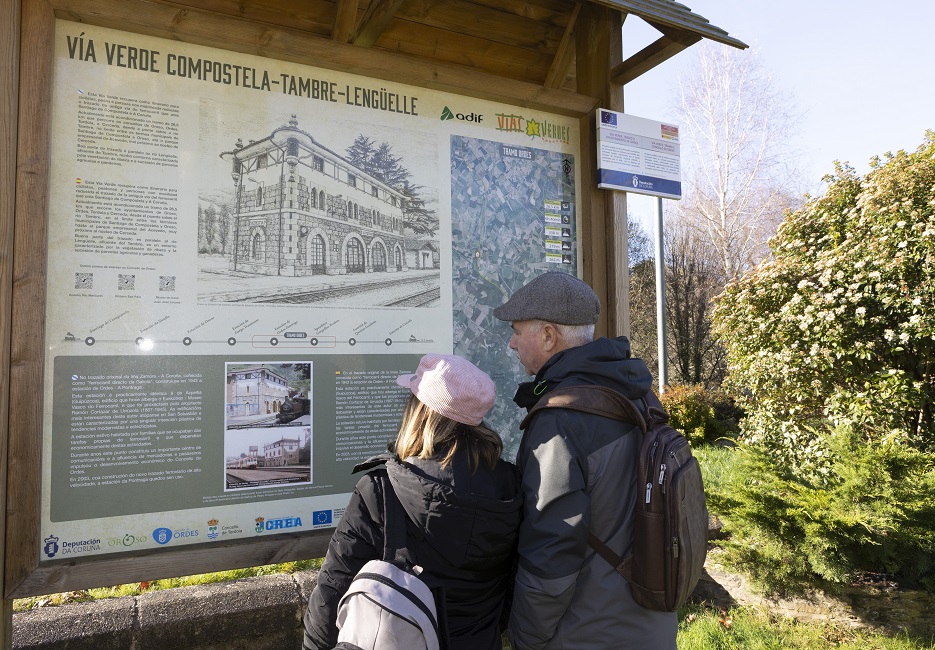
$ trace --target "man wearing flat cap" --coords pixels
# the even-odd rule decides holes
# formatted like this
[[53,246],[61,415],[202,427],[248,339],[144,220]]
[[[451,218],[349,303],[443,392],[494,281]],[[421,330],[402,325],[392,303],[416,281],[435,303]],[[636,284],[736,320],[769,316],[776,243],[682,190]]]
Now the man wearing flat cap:
[[[675,650],[678,614],[646,609],[633,602],[628,582],[587,544],[589,531],[623,558],[631,553],[635,506],[639,492],[635,480],[641,436],[636,426],[594,414],[562,408],[549,408],[536,411],[526,428],[517,455],[525,498],[524,517],[519,536],[519,559],[508,631],[515,650],[609,650],[626,649]],[[510,344],[532,381],[520,384],[513,401],[528,411],[547,393],[560,387],[588,384],[610,387],[638,403],[643,397],[653,401],[650,372],[642,360],[631,357],[627,337],[592,339],[600,311],[599,297],[581,280],[564,272],[549,272],[532,279],[494,312],[495,318],[511,322],[513,333]]]

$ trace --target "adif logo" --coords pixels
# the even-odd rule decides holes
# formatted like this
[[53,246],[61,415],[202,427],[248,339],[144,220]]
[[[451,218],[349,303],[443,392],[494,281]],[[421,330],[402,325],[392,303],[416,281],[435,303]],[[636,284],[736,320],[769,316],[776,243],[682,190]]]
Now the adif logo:
[[453,113],[449,107],[445,106],[439,119],[443,121],[453,119],[480,124],[483,120],[483,115],[472,112],[468,114],[460,113]]
[[50,558],[52,558],[58,553],[59,549],[59,543],[58,545],[59,538],[53,535],[45,539],[44,553]]

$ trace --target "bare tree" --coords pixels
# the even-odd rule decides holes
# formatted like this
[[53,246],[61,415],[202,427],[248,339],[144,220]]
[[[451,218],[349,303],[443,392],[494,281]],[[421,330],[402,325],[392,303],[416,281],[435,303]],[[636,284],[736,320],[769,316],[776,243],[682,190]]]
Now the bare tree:
[[723,277],[716,251],[703,240],[698,229],[676,216],[667,227],[665,235],[666,289],[666,313],[670,367],[672,371],[670,379],[674,383],[697,385],[714,388],[722,383],[726,370],[726,356],[724,348],[711,334],[713,298],[723,289]]
[[789,96],[777,88],[754,54],[709,43],[696,46],[695,64],[688,75],[679,79],[676,111],[682,127],[682,168],[687,191],[679,206],[682,216],[697,227],[707,243],[714,248],[725,280],[735,279],[768,253],[766,242],[774,233],[786,209],[796,202],[798,184],[791,166],[793,152],[789,144],[798,118]]
[[628,219],[629,300],[630,306],[630,338],[632,355],[643,359],[652,373],[654,380],[658,384],[658,360],[657,341],[655,269],[653,239],[631,215]]
[[[674,209],[667,212],[664,247],[668,363],[670,370],[670,384],[701,384],[708,388],[717,387],[723,380],[725,368],[724,348],[711,337],[711,300],[723,288],[723,277],[719,261],[712,246],[704,241],[699,230],[684,222]],[[655,263],[650,236],[638,224],[631,221],[629,225],[631,332],[632,355],[644,358],[658,386],[658,341],[656,315],[656,290]]]

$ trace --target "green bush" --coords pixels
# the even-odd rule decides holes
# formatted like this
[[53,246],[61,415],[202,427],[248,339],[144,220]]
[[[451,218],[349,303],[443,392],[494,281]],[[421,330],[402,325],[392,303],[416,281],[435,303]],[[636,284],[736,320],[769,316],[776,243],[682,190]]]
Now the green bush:
[[747,548],[751,568],[780,578],[844,580],[859,571],[894,573],[901,580],[935,589],[935,509],[926,503],[935,491],[935,210],[935,132],[929,132],[923,145],[914,153],[901,152],[873,162],[865,178],[840,165],[825,194],[787,217],[770,244],[773,256],[726,289],[716,302],[713,327],[728,351],[730,390],[745,395],[742,434],[746,481],[737,486],[740,506],[730,517],[738,530],[757,540]]
[[743,416],[743,411],[737,407],[727,394],[718,390],[707,390],[700,385],[688,386],[668,386],[660,398],[664,408],[669,413],[671,425],[684,433],[694,447],[704,443],[712,444],[721,439],[735,438],[739,430],[738,422]]
[[729,490],[732,494],[730,517],[736,544],[733,549],[740,565],[761,583],[774,588],[791,586],[815,576],[831,582],[845,582],[861,571],[894,574],[903,586],[935,588],[935,464],[932,456],[899,444],[868,445],[854,432],[843,426],[828,435],[828,472],[819,482],[801,478],[760,445],[736,449],[738,468],[731,476]]

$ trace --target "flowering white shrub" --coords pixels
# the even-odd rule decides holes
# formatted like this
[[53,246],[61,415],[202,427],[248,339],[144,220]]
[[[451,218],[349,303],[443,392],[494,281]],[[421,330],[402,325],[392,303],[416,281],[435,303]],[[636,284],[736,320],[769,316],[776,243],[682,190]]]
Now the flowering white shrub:
[[914,153],[899,152],[873,161],[871,171],[863,178],[846,166],[838,166],[823,197],[809,200],[804,208],[788,215],[770,244],[771,257],[727,288],[717,300],[714,315],[715,333],[728,349],[730,386],[747,398],[743,433],[748,442],[761,443],[799,475],[818,479],[828,468],[826,433],[839,426],[855,430],[867,443],[900,444],[925,452],[935,452],[935,163],[935,132],[929,131],[922,146]]

